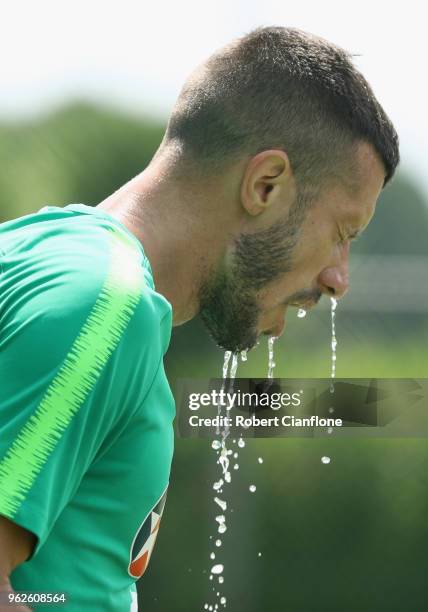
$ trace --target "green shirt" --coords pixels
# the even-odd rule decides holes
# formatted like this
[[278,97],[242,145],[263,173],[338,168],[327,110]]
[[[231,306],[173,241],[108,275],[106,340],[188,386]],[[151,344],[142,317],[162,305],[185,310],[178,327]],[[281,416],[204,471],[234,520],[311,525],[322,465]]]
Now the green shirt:
[[[163,358],[169,343],[172,324],[172,307],[155,289],[150,265],[137,238],[112,216],[80,203],[62,208],[49,205],[34,213],[0,225],[0,513],[37,535],[38,542],[32,558],[18,567],[10,576],[14,590],[66,594],[68,612],[87,611],[118,612],[136,610],[135,580],[143,574],[151,555],[165,501],[173,450],[174,400],[164,372]],[[41,606],[30,604],[36,611]]]

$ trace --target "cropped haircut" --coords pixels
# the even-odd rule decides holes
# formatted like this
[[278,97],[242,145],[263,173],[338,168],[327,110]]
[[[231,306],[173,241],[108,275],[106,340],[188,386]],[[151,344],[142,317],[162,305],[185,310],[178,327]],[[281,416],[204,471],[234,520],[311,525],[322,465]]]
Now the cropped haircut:
[[181,161],[196,165],[201,172],[219,172],[229,164],[267,149],[281,149],[287,153],[299,188],[316,189],[331,177],[344,176],[350,169],[352,148],[362,140],[371,143],[382,161],[386,172],[385,184],[391,179],[399,161],[398,136],[391,122],[365,79],[352,63],[352,54],[321,38],[293,28],[265,27],[256,29],[221,49],[195,70],[183,86],[168,122],[163,145],[173,149]]

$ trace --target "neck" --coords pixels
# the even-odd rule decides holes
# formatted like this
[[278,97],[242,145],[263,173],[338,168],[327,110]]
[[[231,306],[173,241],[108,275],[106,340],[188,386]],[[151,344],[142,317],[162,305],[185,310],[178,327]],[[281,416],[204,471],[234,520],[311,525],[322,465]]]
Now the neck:
[[191,319],[197,314],[199,307],[199,290],[222,255],[223,243],[216,238],[213,226],[202,212],[203,203],[195,187],[185,189],[169,177],[166,164],[156,159],[149,167],[102,202],[97,207],[114,217],[130,230],[142,244],[152,267],[156,291],[163,295],[171,304],[173,309],[173,325],[179,325]]

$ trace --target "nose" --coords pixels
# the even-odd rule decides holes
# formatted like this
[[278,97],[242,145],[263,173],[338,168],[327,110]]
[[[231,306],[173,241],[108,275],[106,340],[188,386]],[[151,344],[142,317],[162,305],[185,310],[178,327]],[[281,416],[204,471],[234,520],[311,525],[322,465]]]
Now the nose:
[[339,299],[345,295],[349,287],[349,276],[339,269],[330,267],[332,268],[326,268],[320,273],[319,280],[320,290],[325,294]]
[[337,263],[337,264],[324,268],[319,275],[318,282],[320,289],[323,293],[336,298],[340,298],[345,295],[349,287],[349,271],[348,267],[349,253],[349,244],[344,248],[341,258]]

